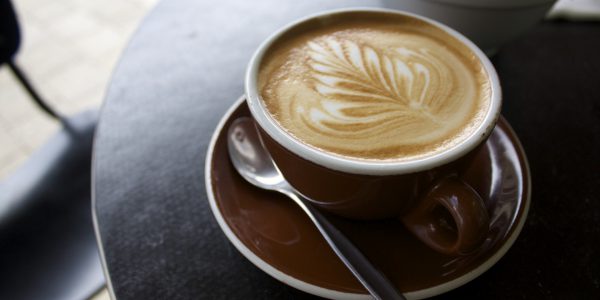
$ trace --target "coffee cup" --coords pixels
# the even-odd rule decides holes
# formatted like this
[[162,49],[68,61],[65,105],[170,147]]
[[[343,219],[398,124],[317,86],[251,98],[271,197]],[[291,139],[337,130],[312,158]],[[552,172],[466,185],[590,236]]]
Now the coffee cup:
[[500,114],[501,93],[497,75],[486,55],[469,40],[457,32],[435,21],[410,13],[378,9],[347,9],[320,13],[302,19],[284,27],[261,44],[249,63],[245,81],[247,102],[261,139],[286,179],[318,208],[343,217],[359,220],[400,218],[413,234],[434,250],[451,255],[464,255],[476,250],[488,234],[489,218],[482,197],[458,175],[473,162],[473,158],[493,129]]

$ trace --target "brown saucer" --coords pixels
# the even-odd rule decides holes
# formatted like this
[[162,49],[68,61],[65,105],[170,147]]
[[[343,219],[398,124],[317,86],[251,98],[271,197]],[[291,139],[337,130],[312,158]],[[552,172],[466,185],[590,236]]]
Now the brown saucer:
[[[524,152],[516,136],[506,121],[502,117],[494,131],[463,178],[484,197],[491,221],[489,234],[483,246],[476,252],[468,256],[456,257],[442,255],[428,248],[415,238],[396,220],[361,222],[336,219],[335,223],[375,265],[387,275],[408,298],[422,298],[437,295],[462,285],[480,275],[498,261],[512,245],[519,233],[526,218],[530,200],[530,176]],[[250,114],[242,96],[224,116],[216,130],[208,150],[206,165],[206,187],[212,210],[223,231],[240,252],[261,269],[282,282],[307,292],[328,298],[367,299],[366,291],[338,259],[303,212],[289,199],[279,194],[258,189],[243,180],[237,173],[229,161],[225,134],[231,121]]]

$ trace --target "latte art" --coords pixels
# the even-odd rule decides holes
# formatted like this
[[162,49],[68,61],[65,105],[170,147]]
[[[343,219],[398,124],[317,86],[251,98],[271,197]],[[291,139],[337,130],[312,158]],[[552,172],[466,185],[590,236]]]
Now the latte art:
[[296,36],[275,47],[262,65],[259,75],[259,86],[262,100],[275,121],[286,131],[301,142],[334,154],[361,160],[406,160],[433,155],[460,143],[481,121],[488,105],[489,84],[482,68],[472,56],[465,56],[462,49],[456,50],[451,37],[427,24],[402,24],[394,26],[388,22],[349,23],[312,31]]
[[[300,113],[306,123],[310,123],[321,131],[338,136],[348,131],[356,138],[366,138],[374,134],[382,134],[386,131],[403,131],[404,143],[412,143],[422,141],[428,136],[448,126],[454,127],[449,117],[460,117],[447,114],[448,105],[456,104],[449,95],[453,84],[453,74],[449,74],[452,68],[423,48],[415,51],[405,48],[392,49],[390,55],[385,55],[369,46],[361,46],[352,41],[328,38],[322,45],[310,41],[311,75],[316,82],[314,87],[323,99],[309,109],[308,115]],[[306,112],[307,107],[300,110]]]

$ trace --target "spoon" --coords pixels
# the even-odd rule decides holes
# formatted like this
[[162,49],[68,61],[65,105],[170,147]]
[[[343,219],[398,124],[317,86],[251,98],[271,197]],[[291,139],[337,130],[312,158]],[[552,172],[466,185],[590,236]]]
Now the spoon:
[[304,197],[289,184],[280,172],[270,155],[264,147],[258,135],[252,119],[244,117],[235,120],[229,128],[228,135],[228,150],[231,161],[240,175],[251,184],[263,189],[280,192],[293,200],[308,216],[318,229],[329,245],[346,266],[370,293],[375,299],[406,299],[380,271],[376,269],[360,251],[311,204],[309,200]]

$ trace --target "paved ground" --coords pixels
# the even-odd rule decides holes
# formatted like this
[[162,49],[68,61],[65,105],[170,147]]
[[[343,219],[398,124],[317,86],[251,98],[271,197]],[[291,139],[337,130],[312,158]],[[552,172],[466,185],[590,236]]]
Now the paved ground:
[[[17,62],[27,74],[44,98],[59,111],[68,115],[89,108],[100,106],[111,72],[130,36],[142,18],[157,0],[110,0],[100,1],[78,0],[54,0],[50,1],[28,0],[13,1],[21,23],[23,40],[17,58]],[[10,174],[58,128],[59,124],[48,117],[35,106],[13,76],[7,67],[0,67],[0,180]]]

